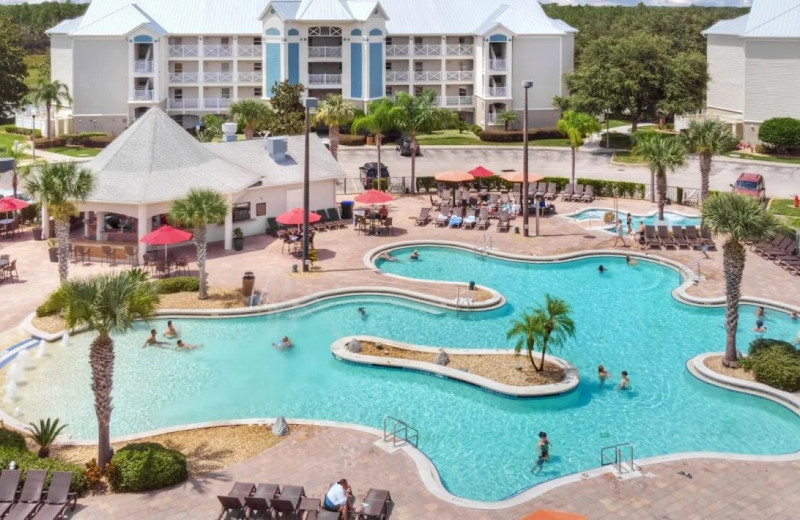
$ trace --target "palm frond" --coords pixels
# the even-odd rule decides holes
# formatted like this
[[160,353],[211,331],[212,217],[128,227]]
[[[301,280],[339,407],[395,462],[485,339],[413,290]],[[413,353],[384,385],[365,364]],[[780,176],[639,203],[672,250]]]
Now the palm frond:
[[170,205],[168,212],[168,218],[170,222],[176,225],[189,226],[195,229],[204,229],[210,224],[223,221],[229,209],[228,202],[222,194],[214,190],[201,188],[193,188],[183,198],[174,200]]
[[702,219],[703,225],[716,233],[727,235],[733,240],[741,242],[747,240],[759,241],[774,236],[780,228],[780,223],[773,214],[766,210],[757,199],[743,195],[731,193],[714,193],[705,200],[702,206]]

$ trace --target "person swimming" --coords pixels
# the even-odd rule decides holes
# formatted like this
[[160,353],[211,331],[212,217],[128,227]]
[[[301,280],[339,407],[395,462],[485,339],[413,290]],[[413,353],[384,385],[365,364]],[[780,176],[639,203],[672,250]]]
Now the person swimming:
[[286,349],[290,348],[294,345],[293,344],[290,339],[286,336],[284,336],[281,341],[280,343],[273,343],[273,346],[278,349]]
[[597,267],[598,272],[603,273],[607,271],[607,269],[601,264]]
[[409,257],[412,260],[417,260],[419,259],[419,255],[417,250],[413,250]]
[[162,341],[157,340],[157,333],[156,329],[151,329],[150,333],[150,337],[144,342],[143,348],[149,346],[157,346],[162,347],[169,344]]
[[753,331],[759,334],[762,334],[768,331],[762,319],[758,319],[756,322],[756,325],[753,329]]
[[633,266],[637,265],[638,261],[635,259],[631,258],[630,254],[625,256],[627,265],[632,266]]
[[180,334],[178,330],[174,327],[172,321],[168,320],[167,324],[167,328],[164,333],[164,337],[169,338],[175,338],[179,336]]
[[380,259],[383,259],[387,261],[397,261],[397,258],[393,257],[389,253],[384,251],[379,256]]
[[538,456],[535,465],[534,473],[538,473],[542,471],[544,462],[549,461],[549,454],[552,444],[547,437],[546,432],[540,431],[538,435],[539,436],[539,440],[537,444],[537,452]]
[[366,318],[367,317],[367,313],[364,307],[360,307],[359,306],[358,311],[362,318]]
[[630,382],[628,378],[628,372],[626,371],[622,371],[621,374],[621,379],[619,384],[618,387],[619,390],[630,390]]
[[609,375],[602,364],[598,366],[598,377],[601,382],[603,382],[607,379]]
[[189,350],[197,348],[201,346],[201,345],[188,344],[179,339],[176,344],[176,348]]

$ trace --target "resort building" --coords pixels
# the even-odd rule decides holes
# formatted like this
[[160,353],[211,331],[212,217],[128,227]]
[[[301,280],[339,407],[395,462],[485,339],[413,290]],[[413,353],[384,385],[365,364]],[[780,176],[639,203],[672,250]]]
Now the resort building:
[[735,19],[720,21],[704,32],[707,38],[707,55],[710,78],[707,95],[707,117],[729,122],[734,126],[736,136],[745,142],[754,144],[758,142],[758,131],[761,123],[770,118],[786,116],[800,118],[800,6],[800,0],[754,0],[750,13]]
[[573,39],[575,30],[561,21],[548,18],[536,0],[377,0],[136,0],[93,0],[84,16],[63,22],[47,31],[51,39],[52,77],[68,85],[75,101],[71,110],[75,131],[101,131],[119,133],[151,107],[160,107],[187,129],[197,124],[203,114],[224,113],[238,99],[269,99],[275,82],[301,83],[307,87],[307,95],[322,98],[331,93],[340,94],[362,108],[368,101],[402,92],[418,93],[427,88],[435,91],[440,105],[458,112],[464,120],[486,126],[494,124],[502,111],[524,109],[522,80],[534,82],[528,98],[531,126],[553,125],[559,116],[551,104],[553,96],[566,94],[562,76],[573,69]]

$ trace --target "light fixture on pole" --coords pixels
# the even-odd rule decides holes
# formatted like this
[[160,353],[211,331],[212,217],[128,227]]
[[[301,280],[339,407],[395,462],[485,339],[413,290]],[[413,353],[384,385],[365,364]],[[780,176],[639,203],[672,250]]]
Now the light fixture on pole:
[[310,110],[316,108],[318,104],[317,98],[309,97],[304,101],[305,109],[305,135],[304,158],[304,173],[303,196],[303,239],[302,268],[303,272],[309,271],[309,235],[310,173],[310,155],[309,151],[310,137]]
[[529,237],[529,215],[528,192],[529,190],[528,171],[528,91],[533,85],[533,81],[523,81],[522,86],[524,90],[523,132],[523,174],[522,195],[521,200],[523,215],[523,236]]
[[610,116],[611,108],[607,108],[606,111],[606,122],[607,126],[606,139],[606,148],[610,150]]
[[36,133],[35,135],[36,128],[36,124],[35,124],[37,112],[36,114],[36,107],[32,107],[30,113],[32,120],[31,144],[32,146],[32,159],[34,163],[36,159],[35,152],[35,141]]

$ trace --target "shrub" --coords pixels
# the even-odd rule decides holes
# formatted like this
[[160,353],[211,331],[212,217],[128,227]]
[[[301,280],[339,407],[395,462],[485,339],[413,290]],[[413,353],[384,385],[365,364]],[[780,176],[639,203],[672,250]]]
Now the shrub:
[[77,134],[62,134],[60,137],[65,139],[67,145],[84,145],[86,141],[90,138],[95,137],[104,137],[108,135],[106,133],[98,132],[84,132]]
[[65,304],[64,299],[64,294],[61,289],[57,289],[48,296],[47,300],[36,309],[36,317],[42,317],[54,315],[60,313]]
[[366,136],[362,135],[340,134],[339,139],[339,144],[343,146],[361,146],[365,145],[366,141]]
[[484,128],[477,124],[472,124],[470,128],[470,130],[474,135],[479,136],[483,130],[483,129]]
[[[610,148],[627,150],[631,149],[633,145],[631,137],[629,134],[624,134],[612,131],[608,134],[610,143]],[[600,137],[599,146],[606,149],[607,135],[604,131]]]
[[800,390],[800,353],[789,344],[785,342],[774,340],[763,340],[763,342],[755,345],[751,343],[751,354],[743,359],[741,363],[742,367],[753,372],[757,381],[779,389],[791,392]]
[[56,137],[51,139],[45,138],[39,138],[35,139],[35,146],[39,149],[57,147],[62,147],[66,145],[66,140],[62,137]]
[[759,128],[758,136],[759,140],[763,142],[778,153],[785,153],[788,149],[800,146],[800,120],[788,117],[774,118],[766,120]]
[[70,487],[70,491],[81,494],[86,490],[87,484],[84,469],[79,465],[55,459],[41,459],[35,454],[24,449],[15,448],[8,446],[2,446],[0,449],[0,467],[7,468],[11,461],[15,461],[19,469],[23,471],[23,483],[26,470],[36,469],[48,471],[44,487],[48,487],[54,471],[68,471],[73,473]]
[[387,190],[388,188],[389,180],[385,178],[381,178],[380,183],[380,189],[378,186],[378,179],[376,178],[377,179],[372,179],[372,189],[376,189]]
[[199,292],[199,278],[191,276],[179,276],[159,280],[155,283],[160,294],[169,294],[181,292]]
[[9,447],[23,450],[27,449],[24,435],[14,430],[3,427],[0,430],[0,447]]
[[[491,142],[523,142],[523,130],[517,130],[487,129],[489,130],[482,130],[478,135],[482,141]],[[533,141],[543,139],[556,139],[564,137],[556,128],[532,128],[528,130],[528,140]]]
[[437,180],[433,177],[416,177],[416,186],[417,192],[423,191],[428,192],[433,188],[437,187]]
[[[5,127],[6,134],[7,133],[30,136],[33,131],[31,129],[10,125]],[[37,129],[35,132],[35,137],[42,137],[41,131]]]
[[85,473],[87,484],[88,489],[96,489],[100,487],[102,482],[102,473],[97,463],[95,457],[85,464]]
[[91,136],[85,139],[83,143],[84,146],[94,148],[104,148],[114,140],[114,137],[109,135],[105,135],[101,136]]
[[169,449],[157,443],[134,443],[124,447],[115,454],[112,460],[114,468],[108,475],[110,485],[114,491],[129,492],[138,492],[164,488],[185,481],[188,477],[188,473],[185,456],[176,450]]
[[796,351],[794,347],[788,342],[781,340],[766,338],[759,338],[754,340],[749,344],[748,351],[748,356],[756,356],[758,355],[767,349],[773,346],[779,347],[789,353],[795,353]]

